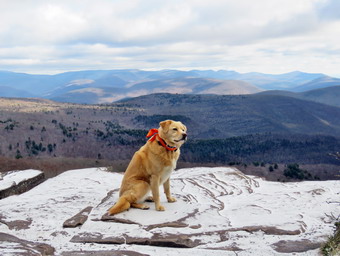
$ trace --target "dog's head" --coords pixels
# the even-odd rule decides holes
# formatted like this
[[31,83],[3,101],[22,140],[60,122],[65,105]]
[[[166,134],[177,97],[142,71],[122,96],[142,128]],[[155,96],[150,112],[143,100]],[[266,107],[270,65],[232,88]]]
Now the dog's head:
[[162,139],[165,140],[168,144],[173,146],[180,147],[187,139],[187,129],[185,125],[180,122],[171,120],[166,120],[161,122],[160,123],[159,134]]

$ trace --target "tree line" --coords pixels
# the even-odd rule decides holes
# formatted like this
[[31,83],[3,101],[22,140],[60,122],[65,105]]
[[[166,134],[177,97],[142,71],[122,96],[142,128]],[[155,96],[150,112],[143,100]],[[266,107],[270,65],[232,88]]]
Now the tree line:
[[316,163],[339,164],[339,162],[329,154],[336,152],[340,147],[340,139],[331,136],[313,135],[270,134],[257,134],[223,139],[196,140],[187,142],[183,148],[182,160],[187,162],[208,163],[217,163],[226,164],[230,162],[236,162],[251,163],[255,162],[274,163],[297,163],[312,164]]

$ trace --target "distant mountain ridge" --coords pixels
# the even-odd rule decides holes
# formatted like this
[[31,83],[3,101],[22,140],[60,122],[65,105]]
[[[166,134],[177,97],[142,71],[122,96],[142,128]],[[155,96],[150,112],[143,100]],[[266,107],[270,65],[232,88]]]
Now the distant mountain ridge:
[[273,90],[261,92],[259,94],[265,95],[269,95],[286,96],[305,100],[317,102],[332,106],[340,107],[340,85],[336,85],[338,86],[330,86],[325,88],[317,89],[312,90],[303,92],[294,92],[278,90]]
[[311,90],[320,89],[332,86],[336,86],[340,85],[340,79],[334,78],[327,76],[323,76],[297,87],[293,88],[293,90],[291,91],[298,92],[303,92]]
[[0,96],[5,97],[34,97],[45,98],[60,101],[78,103],[109,103],[120,99],[144,95],[161,92],[174,93],[203,94],[236,95],[234,94],[250,94],[257,93],[264,90],[281,90],[297,92],[302,92],[315,89],[324,88],[329,86],[340,85],[340,79],[330,77],[320,73],[307,73],[296,71],[288,73],[275,75],[252,72],[250,73],[239,73],[234,71],[222,70],[217,71],[209,70],[193,70],[187,71],[173,70],[148,71],[133,69],[128,69],[124,70],[95,70],[68,72],[54,75],[33,75],[29,74],[0,71]]

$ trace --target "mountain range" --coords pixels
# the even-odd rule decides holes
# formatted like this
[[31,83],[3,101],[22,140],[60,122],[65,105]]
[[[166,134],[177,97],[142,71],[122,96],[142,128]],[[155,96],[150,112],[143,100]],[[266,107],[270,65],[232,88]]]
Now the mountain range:
[[38,75],[0,71],[0,96],[5,97],[34,97],[50,99],[63,102],[82,103],[94,104],[97,103],[110,103],[124,98],[128,98],[155,93],[207,94],[230,95],[251,94],[271,90],[277,90],[301,93],[311,90],[340,85],[340,79],[331,77],[320,73],[306,73],[297,71],[288,73],[275,75],[251,72],[252,73],[240,73],[233,71],[221,70],[217,71],[209,70],[193,70],[189,71],[171,70],[149,71],[130,69],[132,70],[97,70],[69,72],[53,75]]
[[299,92],[294,92],[279,90],[274,90],[264,91],[258,94],[267,95],[286,96],[305,100],[317,102],[333,106],[340,107],[340,86],[338,85],[336,86],[331,86],[319,89],[309,90],[311,91]]

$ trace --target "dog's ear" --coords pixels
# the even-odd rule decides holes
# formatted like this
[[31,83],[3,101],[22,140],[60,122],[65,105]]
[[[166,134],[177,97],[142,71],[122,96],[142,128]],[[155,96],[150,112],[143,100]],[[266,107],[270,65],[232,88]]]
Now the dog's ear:
[[159,123],[159,124],[161,128],[162,128],[165,133],[167,133],[169,129],[169,127],[172,122],[171,120],[166,120]]

